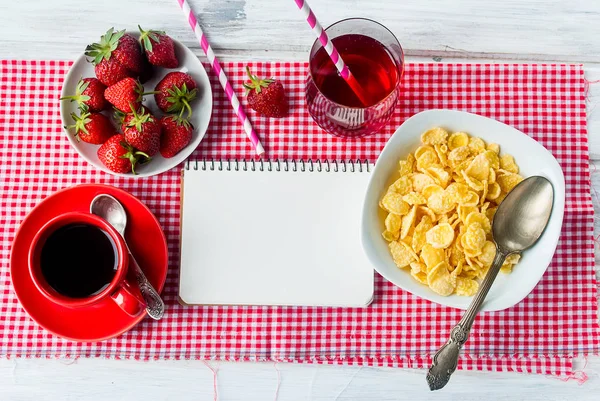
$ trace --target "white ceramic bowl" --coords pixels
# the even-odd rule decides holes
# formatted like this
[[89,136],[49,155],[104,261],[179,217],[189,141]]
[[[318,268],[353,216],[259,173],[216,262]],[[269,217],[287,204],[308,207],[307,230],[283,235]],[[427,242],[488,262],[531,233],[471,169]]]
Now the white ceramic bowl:
[[[190,120],[195,129],[190,143],[176,155],[172,158],[163,158],[158,152],[148,164],[135,166],[137,175],[127,174],[117,174],[107,169],[99,160],[97,156],[98,145],[89,144],[82,141],[78,142],[74,136],[74,129],[63,130],[69,141],[81,157],[96,167],[110,174],[133,177],[144,177],[156,175],[166,171],[176,166],[185,160],[196,148],[203,138],[207,130],[212,112],[212,92],[208,76],[201,62],[190,49],[174,39],[176,55],[180,63],[179,67],[175,69],[170,69],[155,67],[154,75],[152,79],[143,84],[146,91],[152,91],[158,83],[168,72],[183,71],[191,75],[197,83],[198,89],[198,95],[192,103],[193,114]],[[66,96],[74,94],[79,78],[95,77],[94,66],[86,60],[86,56],[82,54],[74,63],[66,76],[63,86],[61,96]],[[63,127],[74,123],[71,117],[71,112],[77,112],[77,102],[61,101],[61,116]],[[146,95],[143,104],[150,109],[153,114],[159,118],[164,114],[156,105],[153,95]],[[140,33],[134,32],[127,32],[138,38]],[[104,113],[110,116],[113,110]]]
[[408,271],[396,267],[390,254],[387,242],[382,237],[384,226],[379,214],[378,202],[386,191],[391,176],[396,172],[398,160],[403,159],[420,145],[420,134],[434,126],[441,126],[450,131],[462,131],[500,145],[501,154],[506,153],[513,155],[523,177],[541,175],[549,179],[554,188],[554,206],[548,226],[539,241],[531,248],[523,252],[520,262],[516,265],[511,274],[499,274],[482,307],[483,312],[506,309],[518,303],[530,293],[540,280],[551,261],[557,245],[562,225],[565,199],[565,186],[563,172],[552,154],[536,141],[514,128],[494,120],[470,113],[446,110],[429,110],[415,115],[404,122],[396,131],[387,143],[378,159],[370,178],[364,202],[361,229],[362,242],[366,254],[378,273],[396,285],[418,296],[440,304],[466,310],[471,301],[471,297],[452,295],[448,297],[440,296],[424,285],[417,282]]

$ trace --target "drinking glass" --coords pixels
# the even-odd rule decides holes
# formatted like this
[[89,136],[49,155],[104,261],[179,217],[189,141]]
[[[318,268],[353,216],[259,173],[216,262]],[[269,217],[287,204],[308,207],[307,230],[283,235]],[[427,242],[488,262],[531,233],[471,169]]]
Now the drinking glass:
[[368,103],[362,103],[338,72],[319,40],[315,41],[310,52],[308,76],[306,80],[305,93],[309,113],[317,124],[330,134],[346,137],[361,137],[378,131],[388,122],[398,101],[401,79],[403,74],[404,56],[402,48],[396,37],[384,26],[370,19],[352,18],[339,21],[325,29],[327,34],[363,90],[363,97]]

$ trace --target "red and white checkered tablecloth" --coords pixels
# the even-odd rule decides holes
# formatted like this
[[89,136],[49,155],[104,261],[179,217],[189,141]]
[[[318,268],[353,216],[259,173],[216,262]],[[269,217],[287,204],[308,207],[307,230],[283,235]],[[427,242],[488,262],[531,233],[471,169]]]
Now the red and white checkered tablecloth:
[[[7,357],[96,357],[150,359],[194,358],[245,361],[263,360],[410,367],[425,367],[431,363],[431,356],[446,340],[451,327],[460,319],[460,311],[422,300],[377,277],[375,303],[364,309],[344,308],[233,306],[183,307],[177,303],[179,208],[179,174],[177,169],[148,179],[117,178],[94,169],[74,152],[61,128],[58,99],[63,79],[71,63],[64,61],[0,61],[0,187],[2,191],[0,210],[0,355]],[[458,109],[484,115],[516,127],[545,145],[559,161],[566,176],[567,196],[563,231],[554,260],[538,286],[526,299],[508,310],[479,315],[458,366],[463,369],[503,370],[564,375],[572,374],[572,357],[600,352],[597,306],[597,286],[594,270],[593,209],[591,204],[583,69],[581,65],[509,65],[407,64],[403,92],[394,118],[385,131],[362,140],[342,140],[323,133],[312,121],[304,106],[303,87],[307,67],[305,63],[250,63],[254,73],[282,79],[291,99],[292,115],[280,120],[259,118],[248,111],[270,159],[368,159],[374,162],[387,139],[400,123],[417,112],[434,108]],[[164,319],[158,322],[147,319],[126,334],[105,342],[79,344],[59,339],[36,325],[19,305],[9,279],[9,252],[14,233],[27,213],[45,197],[62,188],[86,182],[106,183],[125,189],[144,201],[161,221],[168,239],[170,265],[164,296],[168,309]],[[191,159],[250,159],[254,153],[215,77],[211,74],[215,104],[209,132]],[[224,67],[235,89],[242,95],[243,63],[224,63]]]

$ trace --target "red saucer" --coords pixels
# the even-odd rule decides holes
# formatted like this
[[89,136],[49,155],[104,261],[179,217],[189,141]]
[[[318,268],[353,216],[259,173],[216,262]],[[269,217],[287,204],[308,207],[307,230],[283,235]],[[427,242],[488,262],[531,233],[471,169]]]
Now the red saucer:
[[47,330],[63,338],[75,341],[90,342],[99,341],[114,337],[126,332],[146,317],[146,312],[136,317],[131,317],[124,312],[109,298],[99,304],[86,308],[72,309],[55,304],[44,297],[35,287],[28,270],[28,250],[34,236],[45,223],[55,216],[70,211],[89,212],[90,203],[95,196],[102,193],[110,194],[122,203],[127,212],[128,222],[125,237],[133,254],[150,282],[160,293],[165,282],[168,268],[168,253],[166,239],[159,223],[150,210],[135,197],[124,191],[111,186],[91,184],[72,187],[59,191],[45,199],[32,210],[20,225],[12,245],[10,270],[13,286],[20,303],[33,320]]

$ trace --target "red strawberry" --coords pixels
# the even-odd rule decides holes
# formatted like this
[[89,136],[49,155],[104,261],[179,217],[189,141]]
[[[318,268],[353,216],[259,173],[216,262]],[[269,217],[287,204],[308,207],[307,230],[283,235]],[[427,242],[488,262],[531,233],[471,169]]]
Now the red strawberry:
[[246,67],[250,82],[242,84],[247,90],[246,92],[249,106],[262,116],[280,118],[286,116],[288,112],[288,104],[283,86],[279,80],[269,79],[260,79],[250,73],[250,69]]
[[126,34],[124,30],[123,30],[112,35],[120,36],[117,47],[112,51],[112,55],[123,65],[130,70],[138,74],[142,72],[144,60],[142,50],[139,43],[135,37],[130,34]]
[[106,141],[103,145],[99,147],[97,154],[100,161],[110,170],[117,173],[124,173],[133,172],[135,175],[135,165],[140,160],[145,161],[150,159],[149,156],[142,152],[134,150],[131,145],[127,144],[123,135],[119,134],[113,136]]
[[114,28],[110,28],[105,35],[102,35],[99,43],[94,43],[86,47],[85,55],[93,58],[91,61],[95,66],[96,75],[101,82],[108,86],[113,84],[122,79],[129,76],[134,77],[142,71],[142,55],[141,50],[134,37],[125,33],[125,31],[114,32]]
[[192,114],[192,110],[189,103],[197,96],[197,86],[195,81],[189,74],[181,72],[170,72],[158,83],[155,89],[155,100],[159,108],[165,112],[169,112],[182,114],[185,108],[188,113],[188,119]]
[[132,110],[133,117],[131,118],[126,117],[127,122],[124,132],[125,140],[131,145],[145,153],[149,156],[152,156],[159,151],[160,145],[161,126],[154,116],[149,113],[142,111],[142,114],[138,114],[133,108]]
[[75,94],[76,95],[61,97],[60,100],[65,100],[69,99],[78,103],[79,107],[87,107],[88,110],[94,112],[100,112],[105,108],[107,103],[104,97],[104,91],[107,87],[95,78],[83,78],[78,83]]
[[82,113],[80,117],[73,113],[71,115],[76,124],[66,127],[69,128],[75,128],[75,137],[85,142],[93,144],[101,144],[111,137],[116,134],[116,132],[110,120],[102,114],[93,112],[91,113],[86,111]]
[[138,24],[138,27],[141,33],[140,40],[149,62],[154,65],[169,68],[176,68],[179,66],[179,62],[175,54],[174,41],[162,31],[152,31],[154,30],[144,31]]
[[94,43],[87,46],[85,54],[93,59],[94,64],[98,64],[103,59],[107,60],[114,58],[127,69],[135,73],[141,72],[142,60],[143,62],[141,49],[135,37],[125,33],[125,29],[114,33],[114,28],[110,28],[105,34],[101,36],[99,43]]
[[191,140],[194,127],[188,120],[175,116],[172,115],[168,116],[164,116],[159,120],[162,127],[162,132],[160,142],[160,152],[163,157],[168,158],[173,157],[189,144]]
[[134,77],[135,73],[129,70],[114,58],[109,59],[102,59],[99,63],[95,65],[95,72],[96,76],[104,85],[108,86],[112,85],[121,80],[127,77]]
[[153,93],[155,92],[144,93],[144,88],[138,81],[130,77],[128,77],[110,86],[105,90],[104,95],[107,101],[111,103],[117,109],[126,113],[130,111],[132,108],[137,109],[141,104],[144,95]]

